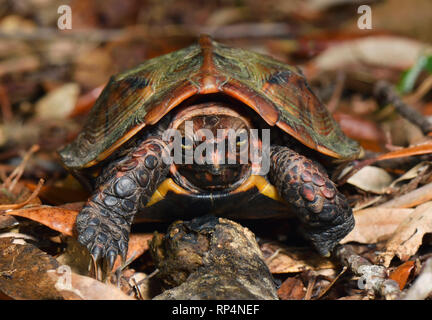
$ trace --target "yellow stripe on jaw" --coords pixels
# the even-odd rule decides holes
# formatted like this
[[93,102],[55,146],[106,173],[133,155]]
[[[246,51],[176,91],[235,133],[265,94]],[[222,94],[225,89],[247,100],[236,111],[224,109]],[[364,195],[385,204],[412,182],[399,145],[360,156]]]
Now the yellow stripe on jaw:
[[189,194],[189,192],[176,184],[171,178],[165,179],[162,183],[154,193],[145,207],[149,207],[163,199],[164,199],[168,191],[172,191],[177,194]]
[[243,192],[249,190],[254,187],[256,187],[259,191],[259,192],[267,197],[272,199],[276,201],[283,202],[282,197],[281,199],[279,195],[276,188],[271,184],[263,177],[258,175],[251,175],[243,184],[233,191],[232,192],[232,193],[236,193]]
[[[283,202],[278,193],[276,188],[271,184],[263,177],[258,175],[251,175],[245,182],[236,189],[231,192],[232,194],[237,193],[244,192],[253,188],[256,187],[259,191],[263,195],[276,201]],[[164,199],[169,190],[177,194],[189,194],[191,193],[178,185],[170,178],[169,178],[162,182],[162,183],[154,193],[145,207],[149,207],[160,201]]]

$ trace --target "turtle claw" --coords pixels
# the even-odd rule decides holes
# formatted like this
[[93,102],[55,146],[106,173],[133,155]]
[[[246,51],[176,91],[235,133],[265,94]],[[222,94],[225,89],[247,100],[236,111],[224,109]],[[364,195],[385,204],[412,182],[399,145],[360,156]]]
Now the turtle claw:
[[[78,214],[76,225],[78,233],[78,241],[87,247],[95,264],[99,264],[104,265],[106,262],[107,272],[111,272],[117,257],[120,255],[124,261],[127,254],[128,244],[128,237],[130,225],[126,224],[120,224],[116,223],[109,218],[98,214],[99,210],[91,206],[87,206]],[[111,217],[114,217],[114,213],[112,213]]]
[[108,251],[107,256],[108,267],[108,271],[112,271],[112,270],[114,266],[115,261],[118,255],[117,250],[114,250],[112,249]]
[[98,246],[94,246],[92,250],[90,251],[93,259],[94,259],[95,263],[96,262],[100,259],[103,254],[103,250],[102,248]]

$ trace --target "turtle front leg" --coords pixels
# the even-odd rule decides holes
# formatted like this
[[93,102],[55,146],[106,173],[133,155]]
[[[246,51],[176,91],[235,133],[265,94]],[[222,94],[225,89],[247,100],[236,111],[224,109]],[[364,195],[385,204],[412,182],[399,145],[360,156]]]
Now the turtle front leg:
[[76,226],[78,233],[78,241],[87,247],[96,262],[101,257],[107,259],[109,270],[111,270],[117,256],[121,255],[124,261],[127,253],[130,228],[134,217],[140,207],[144,207],[159,185],[167,175],[169,167],[162,159],[165,145],[163,141],[157,138],[149,138],[141,143],[127,155],[105,168],[98,180],[98,184],[94,193],[78,215],[76,222]]
[[328,256],[339,241],[347,235],[354,228],[354,220],[351,209],[344,195],[337,190],[335,185],[317,163],[286,147],[276,146],[272,146],[270,154],[270,168],[269,177],[271,181],[277,189],[281,197],[292,206],[293,210],[302,223],[302,230],[306,238],[310,240],[319,253],[324,256]]

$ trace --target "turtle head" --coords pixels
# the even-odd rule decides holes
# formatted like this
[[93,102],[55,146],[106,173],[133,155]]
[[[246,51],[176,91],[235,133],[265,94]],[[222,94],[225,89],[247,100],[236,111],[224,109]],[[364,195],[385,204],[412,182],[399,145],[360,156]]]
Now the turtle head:
[[251,126],[250,121],[233,108],[221,103],[205,103],[197,105],[193,105],[181,110],[172,121],[171,128],[176,129],[181,139],[180,143],[172,149],[181,151],[181,159],[177,158],[171,169],[178,181],[184,186],[190,189],[205,191],[231,190],[235,188],[248,178],[251,172],[251,164],[249,160],[249,137]]

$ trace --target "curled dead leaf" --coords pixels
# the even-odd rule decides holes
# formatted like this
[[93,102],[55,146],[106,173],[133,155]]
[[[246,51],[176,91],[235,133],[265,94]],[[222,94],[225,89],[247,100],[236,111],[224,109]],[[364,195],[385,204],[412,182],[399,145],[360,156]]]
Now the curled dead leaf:
[[407,261],[401,265],[389,275],[389,279],[395,280],[399,285],[400,291],[401,289],[402,291],[406,284],[409,277],[415,268],[415,261],[411,260]]
[[345,238],[341,240],[342,244],[350,242],[356,242],[370,244],[385,240],[392,236],[398,227],[415,209],[389,208],[383,208],[375,207],[356,211],[354,215],[356,223],[354,228]]
[[427,233],[432,233],[432,200],[419,206],[410,214],[408,215],[395,231],[392,237],[387,241],[384,252],[379,255],[380,260],[385,266],[389,266],[392,259],[396,254],[402,261],[408,260],[411,256],[415,254],[422,243],[423,236]]
[[301,272],[307,270],[316,270],[334,268],[334,264],[328,259],[319,255],[311,249],[289,248],[277,243],[266,243],[261,246],[261,250],[266,258],[265,261],[269,268],[271,273],[276,274]]
[[64,209],[59,207],[43,206],[37,206],[39,207],[28,208],[9,211],[6,213],[9,215],[19,216],[33,220],[38,222],[52,229],[62,233],[69,236],[73,236],[73,230],[76,218],[78,212],[73,210]]
[[350,184],[353,185],[362,190],[379,194],[383,194],[390,185],[393,180],[392,176],[383,169],[378,167],[370,166],[366,166],[357,172],[346,181]]
[[57,268],[48,272],[49,277],[55,282],[55,288],[65,300],[136,300],[132,297],[127,295],[115,286],[101,282],[92,278],[76,274],[66,265],[62,265]]
[[281,286],[278,290],[278,295],[281,300],[300,300],[304,298],[306,291],[302,281],[295,277],[289,277],[283,282]]

